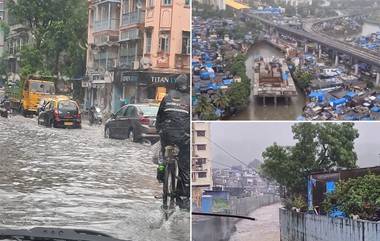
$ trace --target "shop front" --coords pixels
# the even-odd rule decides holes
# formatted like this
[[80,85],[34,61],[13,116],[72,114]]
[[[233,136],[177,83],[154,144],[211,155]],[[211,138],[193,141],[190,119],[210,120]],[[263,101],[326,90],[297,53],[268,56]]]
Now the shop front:
[[114,107],[113,109],[115,110],[119,108],[123,105],[131,103],[135,103],[154,102],[159,103],[169,90],[175,88],[176,78],[181,74],[177,73],[149,72],[147,71],[119,71],[116,76],[117,76],[117,82],[115,79],[114,86],[114,102],[113,100]]

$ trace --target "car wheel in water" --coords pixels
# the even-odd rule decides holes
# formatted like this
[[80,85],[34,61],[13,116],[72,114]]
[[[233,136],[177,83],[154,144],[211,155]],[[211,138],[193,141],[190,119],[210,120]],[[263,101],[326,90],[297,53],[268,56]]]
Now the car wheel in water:
[[106,126],[104,133],[104,137],[106,138],[110,138],[110,129],[107,127]]
[[138,142],[138,140],[134,129],[130,129],[128,135],[128,139],[134,142]]

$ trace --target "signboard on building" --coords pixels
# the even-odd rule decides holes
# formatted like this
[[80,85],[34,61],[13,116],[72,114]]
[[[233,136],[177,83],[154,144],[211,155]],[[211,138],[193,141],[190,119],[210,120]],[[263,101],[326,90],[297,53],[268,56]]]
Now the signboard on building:
[[121,78],[121,82],[126,84],[129,83],[136,83],[138,80],[138,75],[134,73],[122,73]]
[[82,87],[85,88],[89,88],[91,85],[91,83],[87,81],[82,81],[81,84]]

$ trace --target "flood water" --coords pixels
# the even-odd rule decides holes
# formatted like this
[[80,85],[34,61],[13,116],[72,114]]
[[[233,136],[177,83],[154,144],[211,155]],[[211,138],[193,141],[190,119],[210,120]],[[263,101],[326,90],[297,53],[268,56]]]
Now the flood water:
[[[302,108],[304,107],[306,100],[304,95],[301,90],[297,89],[298,96],[291,98],[287,105],[285,99],[278,98],[277,106],[275,106],[272,98],[266,98],[266,105],[264,106],[261,99],[256,99],[251,94],[249,106],[244,110],[240,112],[236,115],[229,118],[229,120],[294,120],[302,114]],[[265,57],[273,57],[271,56],[283,57],[284,55],[281,51],[264,42],[259,42],[252,47],[248,53],[248,57],[246,63],[247,75],[251,80],[253,77],[253,73],[254,59],[260,56]]]
[[168,222],[163,222],[163,215],[160,210],[161,200],[154,197],[162,195],[162,187],[156,180],[156,165],[152,163],[152,147],[122,140],[104,139],[102,127],[95,127],[85,126],[80,130],[57,129],[38,126],[36,119],[25,118],[21,116],[15,116],[10,119],[0,118],[0,228],[30,228],[38,226],[73,228],[84,228],[104,232],[120,239],[161,241],[168,240],[189,240],[190,224],[188,212],[177,211]]

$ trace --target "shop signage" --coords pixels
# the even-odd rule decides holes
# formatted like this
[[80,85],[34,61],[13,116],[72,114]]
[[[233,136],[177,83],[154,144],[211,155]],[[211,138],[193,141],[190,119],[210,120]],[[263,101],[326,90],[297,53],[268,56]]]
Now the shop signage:
[[154,83],[165,83],[172,84],[176,82],[176,77],[160,76],[151,76],[151,82]]
[[134,74],[122,74],[121,78],[121,82],[124,83],[133,82],[137,82],[138,80],[138,76]]

